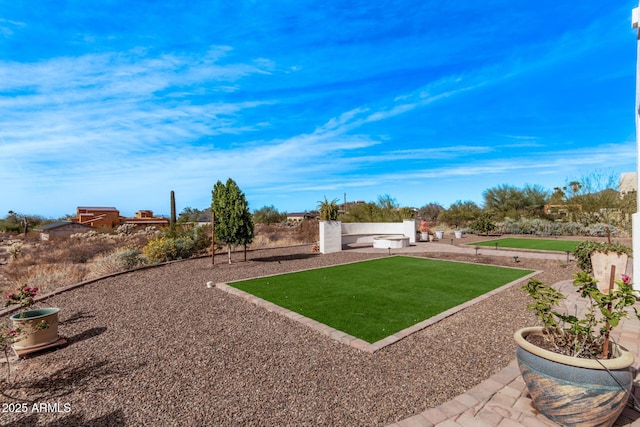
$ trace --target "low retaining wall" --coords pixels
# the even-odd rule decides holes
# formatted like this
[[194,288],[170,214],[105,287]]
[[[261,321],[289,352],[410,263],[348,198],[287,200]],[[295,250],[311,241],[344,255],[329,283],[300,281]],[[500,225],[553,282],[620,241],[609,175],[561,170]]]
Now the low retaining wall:
[[416,239],[416,230],[415,220],[405,220],[401,223],[342,223],[339,221],[320,221],[320,253],[330,253],[342,251],[342,246],[351,243],[374,243],[374,237],[385,236],[385,235],[394,236],[404,236],[408,238],[410,243],[415,243]]

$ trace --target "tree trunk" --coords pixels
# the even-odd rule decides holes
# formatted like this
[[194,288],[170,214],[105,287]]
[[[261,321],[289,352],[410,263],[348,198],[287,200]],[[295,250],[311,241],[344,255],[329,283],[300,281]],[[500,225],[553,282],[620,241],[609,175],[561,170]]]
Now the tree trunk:
[[230,264],[232,263],[231,258],[231,245],[228,245],[228,263]]

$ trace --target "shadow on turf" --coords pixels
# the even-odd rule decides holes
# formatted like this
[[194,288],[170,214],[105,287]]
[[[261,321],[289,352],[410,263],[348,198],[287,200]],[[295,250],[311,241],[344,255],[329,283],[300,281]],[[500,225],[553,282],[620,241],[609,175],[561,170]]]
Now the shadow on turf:
[[265,257],[252,258],[252,261],[261,262],[279,262],[283,261],[302,260],[311,258],[319,256],[319,254],[310,253],[308,254],[299,254],[285,255]]

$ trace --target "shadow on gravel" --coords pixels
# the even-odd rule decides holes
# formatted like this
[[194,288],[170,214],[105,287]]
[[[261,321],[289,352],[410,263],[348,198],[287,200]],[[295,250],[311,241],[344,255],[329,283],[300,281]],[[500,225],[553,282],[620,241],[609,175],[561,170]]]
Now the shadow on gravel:
[[276,256],[266,257],[252,258],[251,261],[262,262],[279,262],[284,261],[303,260],[312,258],[320,256],[318,254],[310,253],[308,254],[296,254]]
[[41,377],[29,380],[23,380],[11,384],[3,394],[9,397],[12,390],[20,390],[24,391],[16,395],[26,395],[31,397],[30,402],[43,402],[54,401],[70,394],[79,388],[86,388],[91,383],[97,381],[108,382],[112,378],[127,376],[143,367],[146,363],[131,364],[126,361],[113,361],[103,360],[101,361],[90,361],[77,365],[65,367],[51,372],[46,372],[46,367],[42,367],[40,373]]
[[86,319],[94,318],[96,316],[87,314],[83,311],[77,311],[69,316],[68,318],[63,321],[58,322],[61,325],[68,325],[80,322]]
[[124,414],[120,409],[107,415],[90,420],[86,420],[83,414],[79,414],[69,415],[46,423],[46,419],[52,416],[49,414],[40,414],[34,413],[25,418],[18,420],[10,425],[17,427],[31,427],[36,425],[40,425],[48,427],[67,427],[71,426],[100,427],[107,427],[112,426],[117,427],[126,425]]
[[72,345],[81,341],[95,337],[103,333],[108,329],[105,327],[95,327],[90,329],[89,329],[73,336],[67,338],[68,345]]

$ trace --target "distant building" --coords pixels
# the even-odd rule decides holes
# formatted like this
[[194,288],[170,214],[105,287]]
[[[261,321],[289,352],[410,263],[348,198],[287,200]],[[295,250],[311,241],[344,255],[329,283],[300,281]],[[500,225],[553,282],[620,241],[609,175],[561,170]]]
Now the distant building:
[[135,213],[135,217],[131,218],[125,218],[121,217],[121,224],[133,224],[138,227],[157,226],[158,228],[163,227],[169,226],[170,222],[169,219],[162,217],[154,217],[152,210],[141,210]]
[[287,222],[301,222],[305,219],[311,219],[315,218],[315,215],[305,212],[303,213],[288,213],[287,216]]
[[619,190],[621,196],[623,196],[630,193],[637,192],[637,172],[629,172],[627,173],[622,173],[620,181]]
[[113,228],[120,225],[120,218],[119,211],[114,207],[77,207],[77,211],[76,218],[71,221],[94,227],[104,227]]
[[114,207],[77,207],[77,217],[71,220],[75,223],[97,227],[114,228],[123,224],[133,224],[139,227],[145,227],[149,226],[164,227],[169,225],[169,219],[162,217],[154,217],[152,210],[141,210],[136,213],[135,217],[129,218],[120,216],[119,210]]
[[70,221],[66,221],[49,224],[41,227],[35,230],[40,232],[40,240],[49,240],[67,238],[73,234],[83,233],[96,229],[91,226]]

